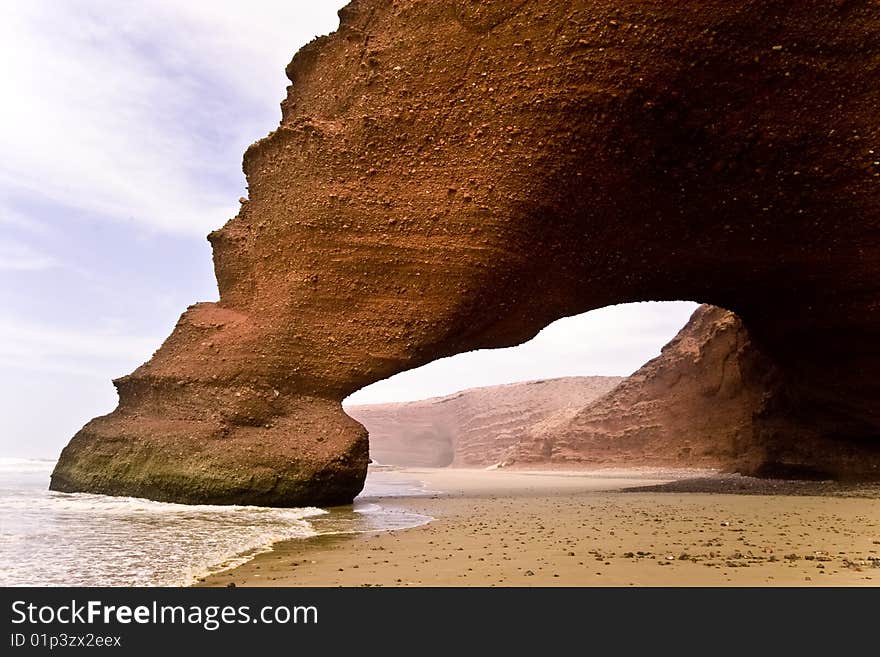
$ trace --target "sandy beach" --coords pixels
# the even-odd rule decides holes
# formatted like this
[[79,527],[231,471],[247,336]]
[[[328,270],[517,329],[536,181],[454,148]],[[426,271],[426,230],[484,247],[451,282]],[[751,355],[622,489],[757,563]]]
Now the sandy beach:
[[[201,586],[369,586],[874,586],[880,583],[880,501],[872,488],[855,494],[812,484],[792,485],[793,494],[682,492],[648,491],[626,492],[622,489],[691,478],[700,473],[626,471],[601,473],[402,469],[389,476],[424,482],[423,494],[370,499],[385,508],[427,515],[434,519],[421,526],[403,530],[322,536],[283,542],[241,566],[203,579]],[[730,490],[730,479],[718,478],[718,490]],[[712,483],[689,488],[712,488]]]

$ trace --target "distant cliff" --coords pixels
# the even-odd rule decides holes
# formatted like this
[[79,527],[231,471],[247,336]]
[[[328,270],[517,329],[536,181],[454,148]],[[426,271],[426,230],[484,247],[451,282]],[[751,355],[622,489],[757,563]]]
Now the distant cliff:
[[623,378],[594,376],[551,379],[470,389],[447,396],[420,401],[346,407],[346,412],[365,426],[370,433],[370,456],[379,463],[433,467],[481,467],[506,461],[511,458],[520,440],[536,425],[550,421],[561,422],[570,419],[586,406],[615,387]]
[[761,389],[750,386],[743,370],[758,357],[739,320],[733,313],[711,306],[700,306],[685,326],[662,350],[661,355],[647,363],[607,394],[565,418],[536,425],[522,438],[512,459],[519,465],[538,463],[608,465],[662,465],[731,467],[745,456],[743,447],[752,429],[752,414],[761,404]]

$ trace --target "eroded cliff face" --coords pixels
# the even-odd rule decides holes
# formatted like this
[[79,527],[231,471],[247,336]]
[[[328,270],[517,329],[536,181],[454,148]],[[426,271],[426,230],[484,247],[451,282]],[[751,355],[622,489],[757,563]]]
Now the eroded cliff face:
[[612,389],[621,381],[621,377],[596,376],[592,377],[569,377],[468,389],[451,395],[418,401],[345,407],[345,412],[365,426],[369,433],[370,453],[373,459],[383,464],[432,467],[483,467],[508,462],[523,437],[536,425],[573,416],[589,404]]
[[606,394],[583,406],[577,413],[559,419],[553,418],[530,427],[517,443],[507,464],[525,468],[536,464],[575,467],[638,465],[708,467],[762,476],[806,478],[873,479],[880,475],[880,451],[875,443],[843,439],[806,413],[787,415],[782,432],[772,433],[773,424],[780,421],[779,406],[790,387],[783,372],[754,344],[740,319],[729,311],[706,305],[699,307],[680,333],[662,349],[662,353]]
[[607,394],[581,408],[572,416],[533,427],[520,441],[511,462],[520,466],[538,463],[564,465],[644,465],[730,468],[740,463],[753,447],[754,417],[761,409],[770,369],[755,352],[740,321],[731,312],[709,306],[701,306],[675,338],[663,348],[661,355],[647,363]]
[[752,0],[747,2],[611,0],[508,2],[359,0],[341,11],[340,30],[301,49],[288,68],[289,87],[280,128],[248,149],[243,162],[251,194],[238,216],[211,235],[221,301],[191,307],[151,361],[117,382],[121,402],[115,412],[86,424],[64,451],[53,476],[52,488],[138,495],[180,501],[324,504],[349,501],[362,487],[368,452],[366,431],[343,413],[339,400],[370,382],[460,351],[521,343],[556,318],[619,302],[686,298],[733,309],[779,376],[749,441],[794,450],[806,434],[867,450],[876,449],[880,420],[878,370],[880,226],[880,84],[880,8],[871,0]]

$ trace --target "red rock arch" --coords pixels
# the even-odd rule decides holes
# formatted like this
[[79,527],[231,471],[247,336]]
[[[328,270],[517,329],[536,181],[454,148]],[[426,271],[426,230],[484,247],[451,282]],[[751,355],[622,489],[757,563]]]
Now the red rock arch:
[[880,246],[880,85],[880,10],[875,2],[752,0],[747,3],[592,0],[492,4],[475,14],[461,13],[448,1],[358,0],[342,11],[340,29],[303,47],[288,67],[289,87],[280,128],[248,149],[243,162],[251,194],[238,216],[211,235],[221,301],[192,306],[151,360],[117,383],[120,407],[86,425],[65,449],[52,478],[53,489],[141,495],[163,500],[276,504],[328,504],[350,501],[362,484],[367,457],[366,432],[342,412],[339,400],[370,382],[457,351],[521,343],[555,318],[634,300],[700,299],[736,311],[765,362],[749,383],[764,390],[751,441],[803,459],[839,454],[834,471],[873,475],[880,416],[877,343]]

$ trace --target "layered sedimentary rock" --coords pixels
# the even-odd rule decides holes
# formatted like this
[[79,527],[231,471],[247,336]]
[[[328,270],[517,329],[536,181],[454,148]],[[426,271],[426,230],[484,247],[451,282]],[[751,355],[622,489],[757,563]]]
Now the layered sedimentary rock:
[[880,334],[880,120],[880,8],[874,0],[743,1],[576,0],[543,2],[358,0],[342,10],[339,30],[302,48],[287,68],[291,83],[278,129],[249,148],[243,160],[250,192],[238,215],[211,236],[221,301],[191,307],[151,361],[117,382],[121,404],[111,415],[89,422],[62,453],[51,483],[55,489],[133,494],[171,500],[283,504],[349,501],[361,487],[368,457],[367,432],[344,414],[339,401],[366,384],[440,357],[471,349],[519,344],[554,319],[619,302],[689,298],[734,310],[774,373],[749,441],[809,462],[819,452],[801,445],[842,445],[852,474],[875,474],[880,418],[877,339]]
[[346,413],[364,425],[369,432],[370,454],[374,460],[384,464],[437,467],[483,467],[506,462],[524,435],[535,425],[553,418],[559,419],[572,416],[616,386],[621,377],[569,377],[468,389],[451,395],[419,401],[344,407]]

